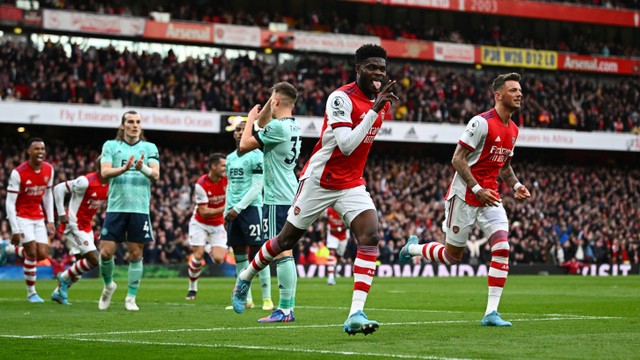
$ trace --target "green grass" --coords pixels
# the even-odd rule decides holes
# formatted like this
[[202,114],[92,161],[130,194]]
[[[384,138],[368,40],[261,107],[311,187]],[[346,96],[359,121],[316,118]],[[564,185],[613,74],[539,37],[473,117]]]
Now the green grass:
[[[640,359],[640,277],[512,276],[508,280],[500,309],[504,319],[514,322],[512,328],[490,328],[479,326],[486,304],[486,278],[376,278],[365,309],[367,315],[381,323],[380,329],[370,336],[348,336],[340,329],[349,311],[352,279],[338,278],[338,285],[329,288],[322,279],[299,279],[297,295],[296,322],[283,324],[259,324],[255,321],[269,312],[258,309],[248,310],[241,316],[223,308],[229,304],[233,280],[226,278],[205,278],[200,280],[198,298],[194,303],[183,300],[187,287],[187,279],[144,279],[138,297],[139,313],[124,311],[123,302],[126,291],[126,279],[117,279],[119,286],[110,310],[98,311],[97,302],[102,286],[100,279],[82,280],[70,290],[71,306],[64,306],[48,301],[43,304],[27,304],[23,281],[0,281],[0,359],[171,359],[176,358],[263,359],[270,357],[277,359],[345,358],[352,359],[389,358],[454,359]],[[53,281],[39,281],[37,285],[41,296],[46,299],[55,285]],[[254,288],[254,297],[260,298],[260,291]],[[277,287],[273,286],[273,296],[277,299]]]

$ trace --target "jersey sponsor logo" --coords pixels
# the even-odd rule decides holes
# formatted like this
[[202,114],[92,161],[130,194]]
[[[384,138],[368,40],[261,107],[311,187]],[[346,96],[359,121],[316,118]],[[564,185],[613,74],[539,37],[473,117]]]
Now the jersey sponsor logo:
[[500,147],[494,145],[494,146],[491,147],[490,151],[491,157],[490,155],[489,160],[498,162],[502,162],[506,161],[507,157],[511,152],[511,149]]
[[39,196],[43,195],[47,187],[45,186],[31,186],[33,187],[29,187],[25,188],[25,194],[28,196]]
[[377,134],[380,129],[380,127],[372,127],[369,131],[367,135],[365,137],[363,141],[363,143],[369,143],[373,142]]
[[232,176],[243,176],[244,174],[244,169],[242,168],[231,168],[229,171],[229,175]]

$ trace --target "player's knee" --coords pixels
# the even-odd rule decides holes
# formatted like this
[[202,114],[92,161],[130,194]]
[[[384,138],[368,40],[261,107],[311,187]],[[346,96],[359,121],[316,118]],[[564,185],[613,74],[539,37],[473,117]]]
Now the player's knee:
[[380,239],[379,235],[377,231],[373,232],[374,231],[368,231],[363,233],[355,235],[359,245],[362,245],[377,246],[380,240]]
[[99,256],[97,251],[92,251],[87,254],[86,257],[87,260],[93,267],[98,266],[99,262]]

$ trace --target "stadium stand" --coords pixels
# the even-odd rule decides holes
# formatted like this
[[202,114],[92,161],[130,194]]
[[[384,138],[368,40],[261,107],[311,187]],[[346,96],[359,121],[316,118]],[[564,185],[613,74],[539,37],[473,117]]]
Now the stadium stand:
[[[331,91],[352,77],[350,59],[332,58],[317,56],[297,57],[293,60],[275,66],[266,61],[243,56],[231,60],[222,55],[211,60],[190,58],[179,63],[171,52],[165,56],[155,53],[120,52],[111,47],[82,49],[74,44],[70,55],[66,54],[62,44],[46,43],[44,49],[38,49],[32,44],[7,41],[0,51],[0,94],[5,101],[21,100],[97,104],[105,100],[120,100],[124,106],[247,112],[256,103],[263,103],[268,97],[269,85],[279,81],[289,81],[299,88],[300,96],[294,112],[299,115],[323,116],[325,100]],[[640,77],[611,77],[533,72],[526,72],[522,82],[526,105],[515,120],[518,126],[640,133],[639,105],[640,97]],[[428,122],[465,123],[471,115],[492,107],[493,98],[487,85],[497,72],[472,70],[422,63],[390,61],[389,77],[400,82],[396,92],[401,100],[395,111],[395,120]]]

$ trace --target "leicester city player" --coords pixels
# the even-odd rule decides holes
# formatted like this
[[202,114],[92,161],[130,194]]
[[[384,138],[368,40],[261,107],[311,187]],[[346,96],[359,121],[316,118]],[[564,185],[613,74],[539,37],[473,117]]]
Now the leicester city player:
[[[226,195],[226,202],[224,215],[227,226],[227,245],[232,247],[238,275],[248,264],[248,251],[257,252],[263,244],[262,229],[262,193],[264,180],[263,167],[263,154],[259,149],[245,153],[240,153],[236,150],[227,155],[226,171],[228,180]],[[263,304],[263,309],[273,310],[273,303],[271,299],[270,274],[269,269],[264,269],[259,275],[261,285]],[[238,146],[246,124],[243,120],[234,127],[234,138],[237,146]],[[253,303],[250,291],[246,307],[251,308]]]
[[[288,211],[294,199],[298,183],[294,170],[297,165],[301,144],[301,129],[292,114],[297,96],[297,92],[294,86],[287,82],[279,82],[272,87],[272,94],[265,107],[259,112],[260,105],[256,105],[249,114],[247,121],[247,127],[252,129],[255,120],[262,129],[253,135],[248,131],[244,131],[240,144],[239,151],[245,152],[260,148],[264,151],[265,178],[263,215],[264,237],[265,241],[275,236],[282,228],[286,221]],[[276,266],[279,292],[280,297],[278,306],[270,316],[257,320],[261,322],[290,322],[295,320],[293,312],[297,279],[296,267],[291,250],[284,251],[276,257]]]
[[112,296],[116,289],[116,284],[113,280],[114,261],[113,256],[119,243],[127,242],[129,266],[128,275],[128,288],[125,304],[126,310],[137,312],[136,297],[143,272],[142,256],[144,245],[153,240],[150,217],[150,184],[159,178],[159,154],[156,145],[145,140],[141,125],[141,116],[136,111],[128,111],[123,114],[120,126],[115,140],[109,140],[103,145],[101,159],[101,176],[109,181],[109,189],[106,215],[100,236],[101,242],[100,247],[101,253],[100,270],[104,283],[104,288],[99,301],[99,310],[109,309]]

